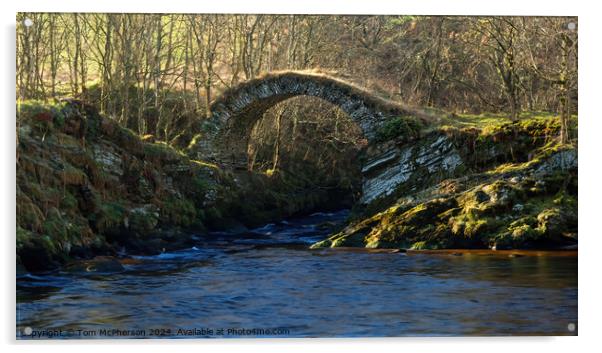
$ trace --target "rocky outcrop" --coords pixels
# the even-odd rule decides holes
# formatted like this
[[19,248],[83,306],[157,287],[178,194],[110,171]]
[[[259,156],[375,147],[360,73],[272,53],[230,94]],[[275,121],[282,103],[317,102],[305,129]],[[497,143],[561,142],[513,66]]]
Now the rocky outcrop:
[[188,228],[203,229],[210,213],[203,211],[214,207],[220,190],[220,178],[225,178],[215,166],[194,161],[164,143],[144,143],[135,133],[121,127],[117,122],[99,115],[95,109],[75,100],[55,105],[45,105],[33,102],[22,104],[19,119],[17,161],[17,245],[18,261],[31,271],[43,270],[55,267],[74,257],[90,257],[94,255],[112,255],[124,249],[133,252],[158,252],[165,248],[179,248],[190,239],[187,234],[178,233],[178,229]]
[[431,133],[420,140],[400,146],[394,143],[385,144],[371,149],[368,153],[377,155],[367,160],[362,170],[363,179],[361,203],[368,204],[379,198],[391,195],[396,189],[398,185],[403,184],[410,187],[415,187],[434,176],[440,177],[451,176],[464,164],[460,154],[451,140],[444,133]]
[[364,152],[362,196],[359,204],[373,212],[380,211],[389,206],[397,199],[449,178],[469,173],[479,172],[509,162],[524,162],[533,158],[534,151],[552,141],[559,128],[559,122],[554,119],[531,119],[523,121],[490,126],[484,130],[472,128],[461,129],[445,127],[431,129],[428,133],[422,132],[422,136],[413,136],[408,132],[415,129],[404,126],[399,120],[393,120],[378,132],[380,137],[377,142],[368,146]]
[[[402,145],[388,144],[384,159],[366,164],[375,169],[364,190],[375,190],[373,194],[363,196],[368,205],[357,210],[355,220],[343,230],[316,244],[311,247],[357,247],[411,249],[475,248],[507,249],[512,248],[554,248],[577,245],[577,148],[542,139],[542,127],[553,133],[557,128],[554,122],[547,121],[506,124],[486,131],[443,129],[422,139],[419,144]],[[397,183],[393,190],[385,188]]]

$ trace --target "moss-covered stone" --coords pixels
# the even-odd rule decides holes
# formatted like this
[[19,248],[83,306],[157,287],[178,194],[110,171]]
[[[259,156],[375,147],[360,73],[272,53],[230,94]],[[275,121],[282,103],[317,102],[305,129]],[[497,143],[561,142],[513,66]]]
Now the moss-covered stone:
[[180,161],[183,155],[177,151],[169,145],[163,142],[157,142],[153,143],[148,143],[144,144],[144,153],[147,160],[158,163],[176,163]]
[[391,140],[397,138],[402,138],[406,140],[412,139],[418,136],[421,130],[424,126],[420,120],[411,116],[407,116],[403,117],[396,117],[389,120],[380,128],[377,131],[375,139],[376,142],[382,142]]
[[100,205],[98,212],[89,216],[91,223],[96,231],[102,234],[115,232],[120,228],[124,226],[124,222],[126,214],[126,210],[124,205],[116,200],[111,202],[105,202]]
[[139,234],[147,234],[151,231],[155,229],[159,222],[159,208],[152,204],[149,204],[134,208],[129,211],[128,222],[128,228],[132,231],[136,232]]
[[186,227],[190,227],[199,221],[194,204],[191,200],[176,198],[169,198],[163,202],[160,211],[160,218],[161,222],[172,225]]
[[[215,207],[217,179],[224,177],[208,166],[193,162],[170,146],[160,143],[146,143],[133,132],[120,126],[117,122],[102,116],[91,107],[78,101],[70,100],[55,105],[31,104],[22,106],[19,115],[19,141],[17,153],[17,191],[18,259],[29,271],[38,271],[55,267],[75,256],[87,257],[114,253],[118,248],[131,246],[132,251],[156,251],[169,246],[168,242],[181,243],[184,234],[166,232],[159,228],[176,226],[189,227],[196,226],[203,230],[196,208]],[[140,244],[142,238],[148,244]]]
[[[417,249],[465,248],[491,248],[498,249],[521,248],[542,248],[559,247],[575,243],[577,231],[577,211],[576,160],[574,147],[551,148],[548,144],[533,150],[531,160],[513,164],[503,170],[498,167],[455,180],[424,188],[397,199],[391,207],[370,217],[357,220],[343,230],[316,244],[312,247],[358,246],[365,247]],[[569,160],[559,164],[559,154],[570,154]]]

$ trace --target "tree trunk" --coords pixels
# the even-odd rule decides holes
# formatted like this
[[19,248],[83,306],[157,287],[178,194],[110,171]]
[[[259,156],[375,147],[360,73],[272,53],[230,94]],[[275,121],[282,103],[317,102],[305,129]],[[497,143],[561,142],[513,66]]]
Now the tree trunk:
[[280,150],[281,130],[281,126],[282,118],[285,112],[285,111],[284,107],[278,114],[276,120],[276,137],[273,157],[273,161],[272,168],[274,171],[277,169],[279,161]]
[[560,142],[564,144],[568,143],[570,139],[569,133],[570,115],[570,99],[568,85],[569,85],[568,78],[568,67],[569,39],[567,35],[563,35],[561,44],[562,58],[561,62],[560,83],[560,121],[561,125],[560,134]]

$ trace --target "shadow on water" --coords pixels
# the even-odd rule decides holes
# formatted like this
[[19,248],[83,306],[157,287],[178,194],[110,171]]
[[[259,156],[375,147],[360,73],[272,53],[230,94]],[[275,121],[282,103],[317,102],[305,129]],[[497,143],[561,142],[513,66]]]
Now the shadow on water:
[[[347,211],[327,214],[316,214],[255,229],[246,234],[215,233],[201,237],[194,248],[152,256],[133,257],[124,262],[125,271],[111,275],[83,276],[71,273],[61,273],[50,276],[23,276],[17,279],[17,320],[19,331],[27,326],[37,329],[137,329],[164,328],[172,330],[165,337],[179,337],[176,329],[209,328],[239,328],[247,329],[284,328],[288,337],[325,337],[435,335],[571,335],[577,332],[567,330],[568,324],[577,324],[577,256],[525,256],[520,254],[457,252],[430,254],[350,249],[307,250],[310,244],[324,238],[328,232],[319,224],[345,220]],[[252,336],[270,337],[277,336],[264,331]],[[192,337],[216,337],[215,335],[197,334]],[[224,337],[236,337],[241,335],[234,333]]]

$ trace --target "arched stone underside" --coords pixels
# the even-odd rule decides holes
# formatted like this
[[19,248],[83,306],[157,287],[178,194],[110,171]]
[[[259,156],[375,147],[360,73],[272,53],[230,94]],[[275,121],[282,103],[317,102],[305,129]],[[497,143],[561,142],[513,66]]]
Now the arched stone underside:
[[358,124],[367,140],[371,142],[376,136],[378,130],[389,118],[411,114],[399,106],[379,98],[364,90],[346,82],[330,76],[309,72],[285,72],[268,74],[260,78],[245,82],[223,94],[211,106],[212,115],[205,125],[205,136],[202,149],[206,151],[203,156],[225,166],[244,168],[247,163],[247,149],[250,133],[254,125],[268,109],[285,100],[298,96],[307,96],[320,98],[337,106]]

